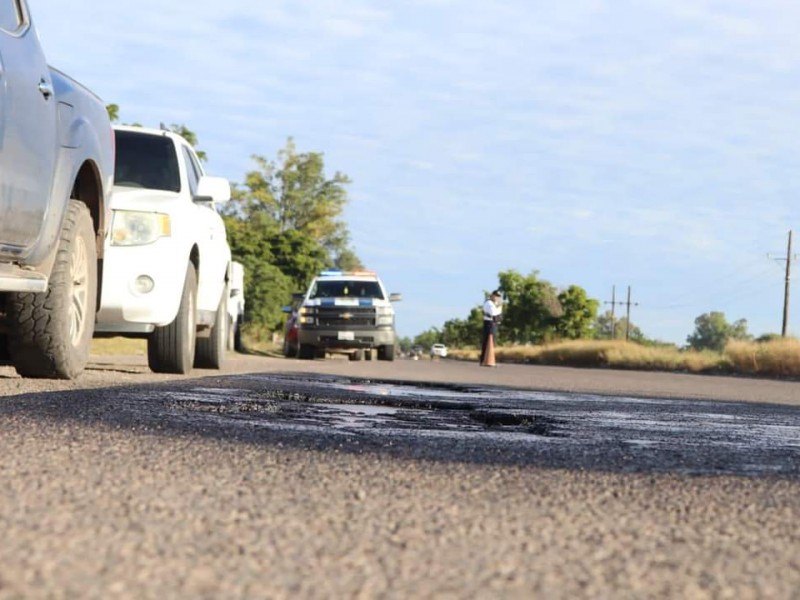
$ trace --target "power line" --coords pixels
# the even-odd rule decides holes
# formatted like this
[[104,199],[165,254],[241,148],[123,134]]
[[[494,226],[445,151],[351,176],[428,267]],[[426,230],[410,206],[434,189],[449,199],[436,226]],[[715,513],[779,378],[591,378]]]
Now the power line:
[[612,288],[612,297],[611,301],[605,301],[604,304],[611,304],[611,339],[616,339],[616,331],[615,308],[617,305],[626,306],[626,331],[625,338],[629,342],[631,321],[630,318],[630,312],[631,306],[638,306],[638,303],[631,303],[631,286],[627,286],[627,301],[623,302],[622,301],[616,302],[616,288],[615,284]]

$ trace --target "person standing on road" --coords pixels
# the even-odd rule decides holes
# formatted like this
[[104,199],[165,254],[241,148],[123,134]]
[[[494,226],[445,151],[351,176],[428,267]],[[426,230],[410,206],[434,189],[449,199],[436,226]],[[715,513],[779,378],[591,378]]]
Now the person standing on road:
[[480,362],[480,366],[496,366],[494,349],[497,332],[497,327],[502,315],[502,293],[498,290],[494,290],[486,301],[483,306],[483,325],[482,346]]

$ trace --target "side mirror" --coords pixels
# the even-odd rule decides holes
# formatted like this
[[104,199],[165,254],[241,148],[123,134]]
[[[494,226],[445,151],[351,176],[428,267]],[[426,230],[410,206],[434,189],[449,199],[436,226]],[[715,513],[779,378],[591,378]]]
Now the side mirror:
[[204,176],[199,180],[197,191],[193,199],[196,202],[224,203],[229,201],[231,197],[231,189],[229,181],[225,178],[219,177]]
[[402,294],[398,293],[391,293],[389,296],[389,301],[392,302],[398,302],[402,300]]
[[292,313],[292,307],[290,306],[283,306],[282,308],[281,306],[281,311],[288,314]]

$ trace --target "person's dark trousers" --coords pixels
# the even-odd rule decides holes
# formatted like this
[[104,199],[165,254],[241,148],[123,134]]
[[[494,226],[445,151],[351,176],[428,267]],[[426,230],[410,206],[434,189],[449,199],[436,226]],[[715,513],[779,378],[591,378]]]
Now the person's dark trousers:
[[494,322],[489,320],[484,320],[483,322],[482,343],[482,347],[480,359],[479,363],[484,363],[488,341],[494,330]]

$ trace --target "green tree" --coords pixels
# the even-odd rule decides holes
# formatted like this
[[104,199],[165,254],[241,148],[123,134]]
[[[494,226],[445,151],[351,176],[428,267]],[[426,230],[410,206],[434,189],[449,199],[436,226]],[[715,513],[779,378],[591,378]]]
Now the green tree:
[[359,270],[364,266],[349,245],[349,233],[341,217],[347,198],[345,186],[350,180],[338,172],[330,179],[325,176],[322,153],[299,153],[290,137],[286,147],[279,152],[277,163],[258,155],[253,157],[257,168],[247,173],[244,185],[233,187],[232,201],[223,208],[232,254],[245,265],[262,263],[270,265],[283,277],[259,267],[275,289],[260,297],[255,283],[245,287],[249,305],[255,301],[253,317],[260,327],[277,329],[284,320],[279,308],[288,303],[292,292],[304,290],[315,275],[324,268],[337,267],[346,270]]
[[524,343],[540,343],[555,336],[558,318],[563,315],[563,310],[558,298],[558,292],[552,284],[538,278],[538,271],[533,271],[525,277],[513,269],[498,274],[499,287],[504,293],[503,319],[498,336],[501,342]]
[[470,313],[467,319],[452,319],[445,322],[441,334],[441,342],[449,346],[456,347],[475,346],[480,343],[482,331],[483,313],[481,307],[474,307]]
[[407,336],[398,339],[398,344],[401,351],[405,353],[409,351],[413,343],[411,338]]
[[555,319],[555,331],[561,337],[567,339],[579,339],[589,337],[591,332],[592,324],[597,317],[598,301],[589,297],[583,287],[572,285],[557,295],[563,313]]
[[119,118],[119,106],[113,103],[106,105],[106,109],[109,117],[109,119],[112,123],[116,123]]
[[353,250],[348,247],[339,250],[334,260],[334,267],[343,271],[352,271],[363,270],[364,266],[360,259]]
[[337,259],[348,264],[361,263],[349,247],[349,234],[345,223],[341,218],[348,199],[346,187],[351,181],[346,175],[336,172],[331,178],[327,178],[324,171],[324,155],[318,152],[299,153],[290,137],[285,147],[279,151],[277,163],[258,155],[252,156],[258,168],[247,173],[242,196],[245,212],[262,211],[268,213],[277,224],[280,232],[296,231],[321,244],[329,254],[331,266],[337,263]]
[[753,339],[747,330],[747,323],[746,319],[740,319],[731,324],[727,321],[723,312],[716,311],[699,315],[695,320],[695,330],[687,339],[688,346],[696,350],[702,350],[706,349],[718,351],[722,351],[729,339],[744,340]]
[[591,337],[595,339],[611,339],[624,340],[628,330],[629,340],[639,343],[646,343],[647,339],[640,328],[631,321],[629,329],[627,325],[627,317],[617,318],[613,316],[610,310],[597,316],[592,323],[591,332]]
[[417,335],[414,339],[414,344],[422,346],[428,350],[434,343],[440,343],[442,338],[440,329],[433,327]]
[[296,282],[276,265],[275,255],[273,250],[276,228],[267,218],[257,216],[248,221],[225,217],[227,234],[233,257],[244,265],[245,273],[245,297],[247,301],[246,319],[258,330],[269,332],[279,330],[286,319],[280,308],[289,302],[292,292],[297,290]]
[[168,128],[172,131],[180,135],[194,148],[198,158],[203,162],[207,162],[207,155],[205,152],[198,149],[198,138],[196,133],[183,124],[173,124]]

